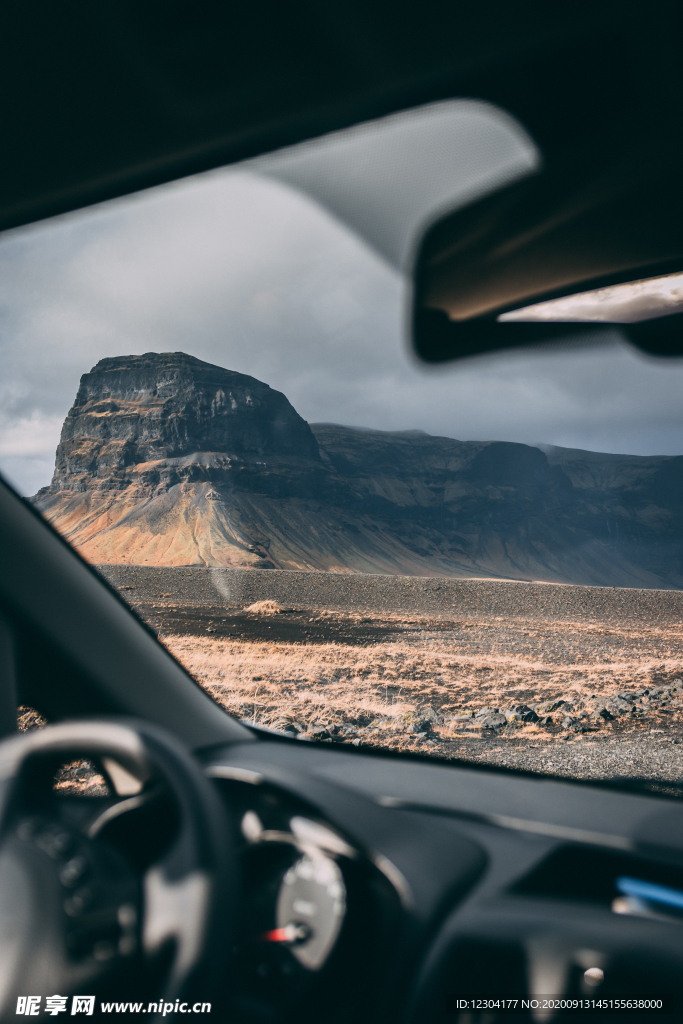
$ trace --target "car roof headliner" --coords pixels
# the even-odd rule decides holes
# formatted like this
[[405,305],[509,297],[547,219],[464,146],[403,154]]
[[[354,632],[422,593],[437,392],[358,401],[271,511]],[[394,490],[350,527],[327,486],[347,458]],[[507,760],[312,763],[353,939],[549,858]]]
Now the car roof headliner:
[[8,4],[0,16],[3,158],[0,173],[0,229],[9,228],[265,152],[394,111],[453,96],[469,96],[497,103],[520,120],[548,159],[579,151],[596,163],[615,148],[630,146],[655,123],[669,129],[682,94],[674,24],[681,14],[675,5],[583,0],[566,6],[538,2],[457,4],[431,0],[348,0],[318,4],[303,0],[290,4],[227,4],[214,0],[85,3],[81,0],[60,3]]

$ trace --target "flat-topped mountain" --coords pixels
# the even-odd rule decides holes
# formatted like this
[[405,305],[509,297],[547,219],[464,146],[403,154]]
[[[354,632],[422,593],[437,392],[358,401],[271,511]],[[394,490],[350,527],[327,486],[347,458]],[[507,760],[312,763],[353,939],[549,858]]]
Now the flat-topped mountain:
[[33,499],[38,508],[93,562],[162,565],[220,565],[540,580],[616,586],[683,587],[683,457],[623,456],[501,442],[463,442],[418,431],[390,432],[304,422],[283,394],[261,382],[178,352],[102,359],[82,380],[75,401],[64,423],[53,481]]
[[64,423],[56,458],[55,474],[50,490],[82,490],[118,482],[123,487],[129,486],[129,467],[185,458],[200,452],[246,456],[286,456],[319,460],[318,446],[309,427],[283,395],[254,378],[218,367],[182,353],[151,354],[103,359],[90,372],[82,376],[76,399]]

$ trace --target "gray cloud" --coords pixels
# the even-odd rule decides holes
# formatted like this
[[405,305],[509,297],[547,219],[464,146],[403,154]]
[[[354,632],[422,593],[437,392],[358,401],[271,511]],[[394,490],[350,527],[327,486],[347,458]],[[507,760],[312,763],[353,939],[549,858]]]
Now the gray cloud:
[[105,355],[180,350],[255,376],[285,393],[304,418],[390,429],[417,428],[462,439],[491,438],[644,454],[683,452],[680,406],[683,363],[645,359],[615,339],[611,346],[500,355],[437,368],[417,366],[402,335],[407,286],[399,273],[324,210],[284,184],[240,169],[216,172],[6,235],[0,243],[0,316],[3,375],[0,384],[0,468],[26,494],[49,481],[61,423],[74,397],[80,376]]

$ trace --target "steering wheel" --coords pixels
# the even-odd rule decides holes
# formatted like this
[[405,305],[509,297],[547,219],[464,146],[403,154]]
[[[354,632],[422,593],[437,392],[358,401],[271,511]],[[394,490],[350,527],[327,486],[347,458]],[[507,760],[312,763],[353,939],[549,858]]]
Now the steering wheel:
[[[173,1012],[191,1012],[196,1003],[211,1003],[211,1017],[224,1002],[228,984],[236,868],[226,811],[218,795],[192,758],[172,736],[152,725],[132,719],[116,718],[68,722],[21,734],[0,743],[0,1021],[17,1021],[17,1012],[43,1015],[48,1001],[70,1017],[75,996],[95,997],[95,1007],[106,998],[122,1003],[143,1002],[146,1022]],[[108,801],[83,798],[66,800],[54,790],[55,773],[64,762],[84,758],[94,761],[118,796]],[[88,1013],[90,1004],[82,1003],[80,1012]]]

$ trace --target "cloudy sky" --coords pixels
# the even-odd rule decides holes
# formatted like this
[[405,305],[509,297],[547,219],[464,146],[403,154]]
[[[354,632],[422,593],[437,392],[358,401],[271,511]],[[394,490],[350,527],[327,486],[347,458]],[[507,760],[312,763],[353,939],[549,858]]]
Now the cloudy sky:
[[80,375],[105,356],[152,351],[183,351],[258,378],[283,391],[304,418],[391,430],[415,428],[461,439],[499,439],[640,454],[683,454],[683,363],[644,358],[615,337],[610,346],[486,357],[431,369],[415,364],[405,334],[406,282],[400,270],[314,201],[253,165],[204,175],[5,235],[0,241],[0,346],[0,470],[22,493],[31,494],[50,480],[62,421],[74,399]]

